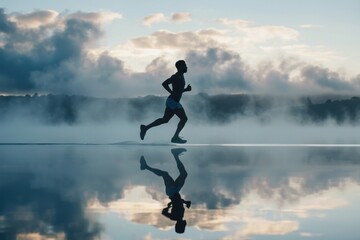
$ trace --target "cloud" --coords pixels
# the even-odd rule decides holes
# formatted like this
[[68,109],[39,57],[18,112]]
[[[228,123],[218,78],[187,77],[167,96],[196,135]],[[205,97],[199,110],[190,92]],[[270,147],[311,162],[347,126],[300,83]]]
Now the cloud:
[[0,8],[0,34],[1,32],[6,33],[10,33],[16,30],[16,26],[14,22],[10,21],[8,17],[3,8]]
[[[53,34],[48,36],[44,30],[33,30],[31,31],[18,29],[17,31],[7,36],[6,46],[0,49],[1,54],[0,59],[1,64],[0,75],[0,85],[1,89],[9,91],[30,91],[37,88],[37,84],[32,77],[47,73],[51,74],[61,71],[60,68],[68,66],[61,74],[62,79],[55,79],[61,81],[69,82],[75,73],[69,71],[74,64],[80,64],[86,45],[92,43],[93,39],[97,39],[101,35],[101,31],[99,27],[89,22],[74,19],[70,19],[65,21],[65,26],[63,30],[54,32]],[[26,48],[21,49],[17,46],[26,46]]]
[[35,11],[31,13],[23,14],[16,14],[11,17],[12,20],[16,23],[18,27],[23,28],[37,28],[41,26],[49,24],[54,23],[59,15],[59,13],[55,11],[51,10],[38,10],[40,11]]
[[189,67],[189,71],[193,71],[192,81],[197,88],[202,92],[211,92],[212,89],[225,89],[228,91],[251,91],[253,86],[250,76],[247,75],[247,67],[237,53],[231,51],[227,51],[219,48],[210,48],[203,51],[189,51],[185,57],[187,63]]
[[[274,59],[250,66],[246,57],[240,50],[247,46],[254,46],[274,40],[291,41],[298,38],[298,31],[282,26],[259,26],[241,19],[218,19],[220,23],[228,27],[224,29],[208,28],[195,31],[177,32],[166,30],[158,30],[149,35],[138,37],[130,40],[116,51],[111,49],[104,50],[98,47],[99,40],[104,35],[103,28],[104,23],[121,18],[121,14],[109,12],[80,12],[60,14],[50,10],[22,14],[18,13],[8,14],[0,10],[0,26],[2,37],[0,45],[0,92],[5,93],[54,93],[77,94],[96,96],[123,96],[157,94],[165,94],[159,84],[175,71],[173,64],[177,59],[185,58],[188,63],[189,69],[187,76],[193,84],[194,92],[223,93],[229,92],[262,93],[289,93],[294,94],[336,92],[353,93],[360,87],[357,78],[348,79],[344,76],[325,67],[310,64],[292,57],[285,56],[279,59]],[[305,51],[308,59],[313,55],[324,59],[331,55],[322,48],[317,52],[308,47],[295,44],[277,48],[275,46],[269,47],[264,46],[262,50],[271,52],[277,49],[297,56]],[[129,59],[144,64],[143,72],[136,72],[127,68]],[[230,30],[235,26],[236,30]]]
[[278,221],[274,221],[259,219],[255,220],[250,221],[252,222],[247,223],[245,227],[240,231],[234,234],[236,235],[229,238],[225,236],[224,240],[229,239],[237,239],[246,237],[247,238],[251,236],[262,235],[285,235],[295,231],[299,229],[299,225],[300,224],[295,221],[286,220]]
[[301,28],[307,29],[314,28],[320,28],[321,26],[320,25],[308,24],[303,24],[298,26]]
[[[24,28],[16,28],[14,23],[14,30],[5,34],[3,46],[0,50],[1,54],[0,59],[0,89],[4,92],[34,92],[38,91],[48,93],[74,93],[92,95],[98,93],[105,95],[111,94],[110,88],[119,90],[122,86],[119,80],[128,77],[122,61],[103,52],[96,56],[90,55],[88,50],[96,43],[103,33],[101,26],[105,22],[121,18],[120,14],[103,12],[87,13],[78,12],[61,16],[52,11],[40,11],[29,14],[17,14],[12,17],[21,24],[24,20],[28,25]],[[46,24],[39,28],[33,28],[40,23]],[[55,24],[45,25],[50,22]]]
[[213,37],[216,35],[220,35],[221,33],[214,30],[211,32],[207,31],[191,32],[183,32],[177,33],[166,30],[160,30],[155,32],[148,36],[143,37],[139,37],[131,40],[131,42],[136,48],[153,49],[178,49],[182,50],[195,49],[201,49],[208,48],[212,46],[218,46],[219,44]]
[[166,17],[163,13],[155,13],[151,15],[149,15],[143,18],[143,25],[148,26],[150,26],[156,23],[162,22],[169,21],[169,20],[174,23],[182,23],[191,21],[191,14],[187,12],[180,12],[178,13],[173,13],[170,17]]
[[247,38],[250,38],[254,42],[262,42],[274,39],[285,40],[283,41],[296,40],[299,36],[299,32],[294,29],[287,27],[283,26],[269,25],[262,25],[258,26],[253,22],[241,19],[233,19],[221,18],[216,20],[216,22],[229,27],[233,27],[237,29],[241,33],[245,34]]
[[182,12],[178,13],[173,13],[171,16],[171,21],[176,23],[180,23],[187,22],[191,21],[191,17],[192,17],[190,13],[188,12]]
[[143,22],[144,25],[146,26],[150,26],[155,23],[162,22],[164,22],[166,19],[165,15],[162,13],[157,13],[144,17]]
[[239,29],[245,28],[249,27],[254,24],[252,21],[250,21],[242,19],[234,19],[222,18],[218,18],[220,19],[216,19],[216,22],[220,24],[232,27],[235,27]]
[[[15,23],[16,23],[17,27],[22,28],[26,28],[30,29],[33,28],[37,28],[51,24],[58,25],[64,25],[67,20],[73,19],[80,20],[88,22],[91,22],[95,24],[103,24],[118,19],[122,19],[122,15],[120,13],[112,12],[81,12],[79,11],[74,13],[64,14],[60,14],[53,10],[38,10],[30,13],[14,13],[10,15],[9,19]],[[49,26],[54,28],[57,26]]]
[[[360,179],[358,172],[360,150],[355,148],[257,148],[207,146],[209,147],[193,147],[180,157],[189,175],[180,193],[187,200],[193,201],[191,208],[186,210],[185,215],[188,225],[212,231],[220,231],[224,234],[231,234],[227,239],[239,239],[235,236],[272,235],[284,235],[296,230],[302,217],[317,213],[325,214],[330,210],[340,208],[358,192]],[[146,149],[142,146],[133,145],[129,147],[71,147],[67,146],[47,147],[16,147],[24,151],[15,151],[11,148],[2,148],[2,154],[7,157],[1,160],[2,173],[7,175],[0,180],[0,216],[19,233],[43,233],[41,226],[52,226],[55,232],[77,239],[102,235],[112,224],[101,229],[99,221],[105,224],[110,223],[101,217],[92,218],[89,214],[92,210],[109,213],[114,212],[121,213],[120,219],[111,218],[112,222],[118,221],[125,226],[134,226],[131,222],[153,225],[160,229],[168,229],[175,224],[161,215],[161,209],[166,206],[168,199],[165,195],[163,180],[154,174],[139,169],[139,151],[146,155],[148,163],[155,167],[169,172],[175,178],[179,172],[173,171],[176,166],[169,148],[153,147]],[[24,208],[28,214],[32,218],[23,218]],[[38,162],[36,166],[27,163],[34,160]],[[280,220],[274,220],[273,216],[281,216]],[[94,207],[93,202],[99,204]],[[71,169],[68,165],[71,160]]]
[[68,19],[76,19],[91,22],[99,24],[104,24],[102,23],[110,22],[117,19],[122,19],[122,15],[120,13],[112,12],[78,12],[70,14],[69,15],[65,17]]
[[296,40],[299,36],[299,32],[291,28],[286,27],[282,26],[257,26],[255,27],[245,28],[243,31],[252,39],[256,42],[262,42],[274,39],[284,40],[285,41]]

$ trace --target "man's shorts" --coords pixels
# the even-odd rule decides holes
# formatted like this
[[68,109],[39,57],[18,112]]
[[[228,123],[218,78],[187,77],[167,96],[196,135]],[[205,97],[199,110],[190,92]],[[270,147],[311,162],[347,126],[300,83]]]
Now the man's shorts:
[[183,108],[181,104],[178,102],[177,102],[171,98],[169,96],[166,101],[166,107],[169,108],[173,110],[181,109]]

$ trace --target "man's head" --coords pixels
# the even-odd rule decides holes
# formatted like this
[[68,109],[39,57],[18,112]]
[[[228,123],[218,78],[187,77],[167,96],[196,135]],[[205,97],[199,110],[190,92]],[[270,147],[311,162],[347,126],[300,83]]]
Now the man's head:
[[176,233],[183,233],[185,232],[185,228],[187,224],[186,220],[178,220],[175,225],[175,229]]
[[187,71],[187,66],[184,60],[179,60],[175,63],[176,69],[177,67],[178,72],[182,73],[186,73]]

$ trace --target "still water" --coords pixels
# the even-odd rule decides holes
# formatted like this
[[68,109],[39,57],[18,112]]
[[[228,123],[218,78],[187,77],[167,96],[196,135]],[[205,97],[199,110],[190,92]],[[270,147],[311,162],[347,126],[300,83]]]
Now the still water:
[[0,145],[0,239],[187,239],[343,239],[360,239],[360,149],[356,147],[258,146],[186,146],[182,149],[169,145],[160,146],[119,144],[115,145]]

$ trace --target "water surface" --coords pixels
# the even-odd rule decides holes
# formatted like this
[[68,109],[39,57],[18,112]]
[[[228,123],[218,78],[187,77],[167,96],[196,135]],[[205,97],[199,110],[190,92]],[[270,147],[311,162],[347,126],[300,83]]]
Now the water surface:
[[148,169],[140,170],[140,158],[143,156],[148,166],[165,172],[175,180],[180,172],[172,150],[179,147],[170,145],[136,145],[132,144],[106,145],[0,145],[0,239],[204,239],[359,239],[360,231],[360,148],[353,146],[342,147],[338,146],[249,146],[189,145],[183,146],[186,151],[178,157],[187,173],[184,184],[179,193],[182,199],[192,202],[189,208],[184,205],[185,232],[181,235],[175,232],[175,221],[168,218],[161,213],[170,201],[166,193],[163,178]]

